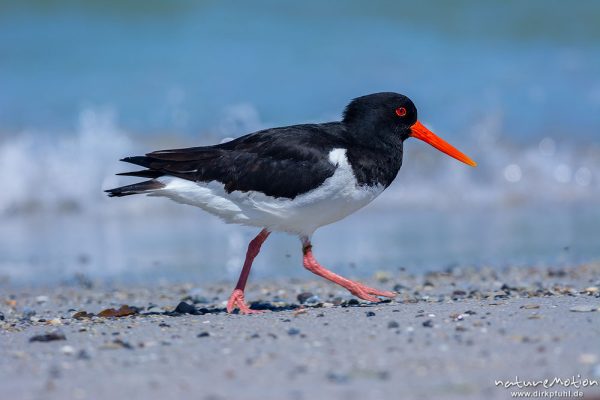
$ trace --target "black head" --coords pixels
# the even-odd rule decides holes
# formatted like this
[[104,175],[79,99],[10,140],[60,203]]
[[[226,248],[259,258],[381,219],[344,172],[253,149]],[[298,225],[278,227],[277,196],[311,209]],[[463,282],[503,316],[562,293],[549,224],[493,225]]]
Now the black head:
[[413,102],[407,97],[398,93],[388,92],[381,92],[355,98],[346,108],[344,112],[343,123],[356,135],[364,136],[364,139],[373,140],[382,139],[403,140],[407,139],[411,133],[410,128],[417,122],[417,109]]
[[392,149],[400,147],[403,141],[410,137],[414,137],[424,141],[441,151],[471,166],[476,166],[475,162],[429,130],[418,121],[416,105],[407,97],[398,93],[388,92],[381,92],[359,97],[351,101],[344,111],[343,122],[349,135],[357,142],[372,147]]

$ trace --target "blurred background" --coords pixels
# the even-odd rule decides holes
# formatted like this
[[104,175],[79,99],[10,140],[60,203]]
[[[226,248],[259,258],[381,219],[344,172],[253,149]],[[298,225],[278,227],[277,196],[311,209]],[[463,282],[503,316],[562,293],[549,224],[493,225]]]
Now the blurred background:
[[[153,283],[191,281],[198,284],[237,277],[248,242],[258,230],[227,225],[200,210],[156,198],[134,197],[108,200],[101,190],[131,182],[113,175],[129,169],[117,159],[162,148],[209,144],[271,126],[337,120],[349,99],[376,91],[395,91],[408,95],[417,104],[421,121],[480,163],[474,170],[417,141],[406,142],[404,165],[395,183],[371,205],[340,223],[320,229],[313,238],[318,259],[333,269],[354,276],[367,276],[381,270],[434,271],[457,265],[467,267],[522,265],[565,266],[600,259],[600,2],[524,1],[315,1],[293,2],[146,1],[0,0],[0,282],[18,285],[55,284],[85,277],[113,282]],[[266,243],[253,271],[253,277],[311,277],[301,266],[298,238],[277,233]]]

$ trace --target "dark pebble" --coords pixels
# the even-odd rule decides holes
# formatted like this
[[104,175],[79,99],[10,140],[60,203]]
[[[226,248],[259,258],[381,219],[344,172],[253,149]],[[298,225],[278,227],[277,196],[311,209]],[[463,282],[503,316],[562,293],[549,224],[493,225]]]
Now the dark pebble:
[[380,371],[377,373],[377,377],[381,380],[388,380],[390,377],[390,373],[387,371]]
[[159,324],[159,327],[165,327],[167,328],[172,326],[166,323],[162,322]]
[[183,314],[201,315],[201,313],[194,306],[189,304],[185,302],[180,302],[174,311],[178,313]]
[[566,271],[562,270],[549,270],[548,272],[548,276],[553,277],[564,277],[567,275]]
[[422,323],[422,325],[425,327],[431,328],[435,325],[434,324],[432,320],[427,320]]
[[357,300],[355,299],[351,299],[345,302],[342,302],[342,307],[356,306],[360,304],[361,303]]
[[270,311],[277,309],[271,303],[263,301],[255,301],[251,303],[250,302],[250,307],[255,310],[272,310]]
[[3,313],[1,311],[0,314],[0,321],[4,321],[5,319],[5,317]]
[[389,321],[387,326],[389,329],[398,328],[400,326],[398,322],[394,321]]
[[40,335],[36,335],[30,338],[29,341],[32,342],[47,342],[61,340],[66,340],[66,336],[62,332],[56,331]]
[[79,311],[72,315],[72,318],[79,320],[92,318],[94,315],[95,314],[89,313],[88,313],[85,311]]
[[289,328],[287,332],[288,334],[288,335],[292,336],[300,334],[300,330],[296,328],[290,328],[290,330]]
[[308,299],[314,296],[314,294],[310,292],[304,292],[297,295],[297,299],[300,304],[304,304]]
[[201,337],[209,337],[210,335],[210,333],[206,331],[200,333],[196,336],[200,338]]
[[77,355],[77,359],[82,360],[87,360],[91,359],[91,356],[86,352],[87,351],[82,349],[82,350],[79,351]]
[[367,311],[369,312],[366,312],[366,316],[369,317],[377,316],[376,315],[376,313],[371,311]]
[[515,291],[518,289],[516,287],[512,287],[505,283],[501,286],[501,288],[500,289],[506,292]]
[[463,313],[464,314],[471,315],[475,315],[476,313],[477,312],[470,310],[468,310]]
[[129,342],[124,341],[120,339],[115,339],[114,341],[113,339],[113,343],[122,347],[123,348],[131,350],[135,349],[134,348]]

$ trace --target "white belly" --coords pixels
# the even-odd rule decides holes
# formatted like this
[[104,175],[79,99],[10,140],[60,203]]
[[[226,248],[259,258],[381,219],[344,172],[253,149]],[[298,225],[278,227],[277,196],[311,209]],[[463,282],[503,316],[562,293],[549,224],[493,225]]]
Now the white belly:
[[161,177],[156,179],[165,184],[165,188],[154,191],[149,195],[156,196],[166,196],[178,202],[197,206],[221,218],[228,223],[235,223],[267,228],[272,231],[280,231],[309,236],[319,227],[338,221],[368,204],[384,190],[383,186],[370,187],[358,185],[346,156],[346,149],[333,149],[329,155],[329,159],[337,168],[332,176],[325,180],[318,188],[290,199],[271,197],[259,192],[251,191],[246,192],[236,191],[228,193],[224,190],[224,185],[216,181],[208,182],[194,182],[170,176]]

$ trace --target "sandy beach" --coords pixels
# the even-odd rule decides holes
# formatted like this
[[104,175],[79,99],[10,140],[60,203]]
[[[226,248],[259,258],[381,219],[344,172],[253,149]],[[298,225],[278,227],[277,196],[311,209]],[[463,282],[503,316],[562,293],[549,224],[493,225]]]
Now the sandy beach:
[[504,382],[575,379],[570,388],[558,383],[542,391],[571,391],[570,397],[578,397],[577,389],[587,399],[600,397],[600,387],[592,382],[600,379],[600,292],[600,264],[589,264],[571,268],[518,268],[500,271],[456,269],[421,275],[377,273],[369,283],[399,293],[395,301],[373,304],[361,303],[333,285],[318,281],[254,282],[247,294],[254,307],[268,310],[259,316],[227,315],[223,306],[230,290],[228,283],[202,287],[186,284],[157,287],[107,287],[83,280],[77,285],[33,289],[2,287],[0,298],[0,384],[3,398],[24,399],[162,399],[169,398],[222,399],[401,399],[510,398],[516,387],[504,388]]

